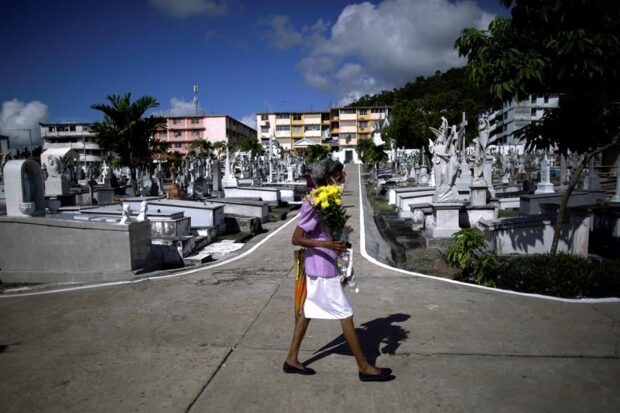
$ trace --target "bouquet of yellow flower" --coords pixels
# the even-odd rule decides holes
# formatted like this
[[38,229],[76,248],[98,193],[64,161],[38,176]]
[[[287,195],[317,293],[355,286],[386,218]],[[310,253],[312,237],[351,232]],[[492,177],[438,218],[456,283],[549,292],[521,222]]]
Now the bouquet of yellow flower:
[[310,199],[318,216],[322,226],[335,241],[341,240],[343,230],[347,221],[350,216],[346,215],[346,211],[342,205],[342,187],[337,185],[325,185],[312,190]]

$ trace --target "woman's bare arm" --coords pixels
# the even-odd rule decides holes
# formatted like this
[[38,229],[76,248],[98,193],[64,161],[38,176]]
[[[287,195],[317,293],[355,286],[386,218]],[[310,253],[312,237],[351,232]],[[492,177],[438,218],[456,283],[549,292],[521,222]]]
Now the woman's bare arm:
[[292,244],[295,245],[305,247],[319,247],[331,249],[335,251],[340,253],[346,251],[347,247],[343,241],[321,240],[312,240],[305,237],[305,233],[300,227],[296,227],[292,239]]

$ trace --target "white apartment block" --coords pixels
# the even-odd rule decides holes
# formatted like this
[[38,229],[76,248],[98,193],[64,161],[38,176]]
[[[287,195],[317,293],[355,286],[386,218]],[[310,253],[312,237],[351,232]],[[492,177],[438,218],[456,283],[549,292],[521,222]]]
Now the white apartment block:
[[79,159],[80,163],[103,162],[103,152],[94,139],[94,132],[92,132],[93,123],[39,123],[42,142],[42,151],[53,148],[74,149],[79,155]]
[[171,143],[170,151],[185,154],[189,151],[192,141],[199,139],[207,140],[212,143],[220,141],[233,143],[242,141],[246,139],[256,139],[256,130],[227,115],[187,115],[183,116],[170,116],[166,117],[167,125],[167,129],[158,131],[155,136],[160,139]]
[[273,136],[284,150],[290,150],[303,151],[308,145],[317,144],[327,144],[337,148],[351,148],[357,145],[358,140],[369,139],[377,123],[382,122],[389,114],[390,107],[331,108],[327,111],[315,112],[311,111],[303,112],[269,112],[257,113],[257,127],[260,139],[266,140]]
[[532,123],[540,120],[544,116],[545,110],[559,107],[559,97],[556,95],[548,95],[546,96],[531,96],[527,100],[507,102],[500,109],[496,109],[491,115],[493,119],[491,123],[491,130],[497,138],[495,144],[515,145],[524,143],[511,135],[516,131]]

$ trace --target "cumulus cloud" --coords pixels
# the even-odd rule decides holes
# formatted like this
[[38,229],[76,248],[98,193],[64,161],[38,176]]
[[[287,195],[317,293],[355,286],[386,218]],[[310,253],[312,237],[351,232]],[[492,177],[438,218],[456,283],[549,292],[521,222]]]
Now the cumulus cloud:
[[167,15],[178,18],[184,18],[199,15],[220,16],[226,14],[228,10],[228,2],[225,0],[149,0],[150,5]]
[[195,115],[196,111],[195,106],[193,101],[187,101],[183,98],[174,97],[170,99],[170,109],[156,112],[157,115],[164,116],[176,116],[191,115]]
[[[310,86],[323,90],[333,90],[346,103],[362,95],[401,85],[421,75],[429,75],[438,70],[446,70],[466,63],[453,48],[454,41],[465,27],[486,28],[495,15],[484,12],[474,1],[424,0],[385,0],[377,4],[367,2],[348,5],[341,12],[336,22],[332,25],[321,20],[313,25],[296,30],[286,16],[279,16],[279,25],[272,24],[271,39],[281,39],[280,43],[274,40],[270,44],[283,50],[283,45],[290,47],[299,45],[306,54],[296,66]],[[287,43],[285,38],[293,39]]]
[[240,122],[254,129],[256,129],[257,125],[256,120],[256,113],[251,113],[241,118]]
[[29,129],[31,131],[33,148],[40,145],[40,127],[39,122],[46,122],[48,115],[48,106],[40,101],[33,101],[26,103],[16,99],[3,102],[0,114],[0,133],[10,137],[10,145],[12,149],[19,149],[30,145]]

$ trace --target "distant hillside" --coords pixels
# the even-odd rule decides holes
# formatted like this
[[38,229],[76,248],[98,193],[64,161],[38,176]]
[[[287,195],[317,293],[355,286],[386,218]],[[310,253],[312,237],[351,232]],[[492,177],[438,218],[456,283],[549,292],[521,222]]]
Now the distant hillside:
[[349,107],[389,105],[394,107],[391,113],[391,125],[385,132],[386,137],[396,140],[397,146],[401,146],[419,148],[428,144],[428,138],[432,137],[428,127],[439,127],[441,116],[445,116],[451,124],[461,124],[462,112],[466,112],[468,122],[467,135],[470,140],[476,135],[475,115],[497,104],[488,91],[475,89],[467,78],[466,67],[450,69],[444,73],[438,72],[429,77],[419,77],[413,82],[409,82],[402,87],[388,91],[384,91],[372,96],[367,95],[350,104]]

